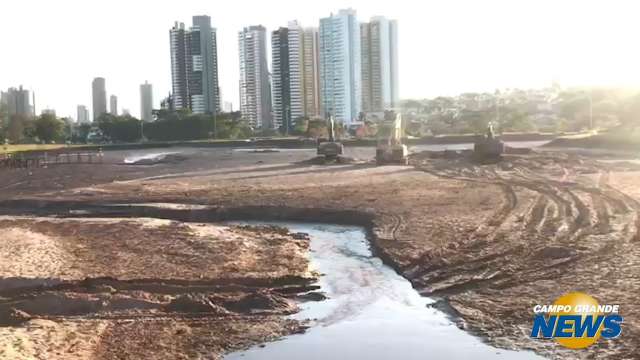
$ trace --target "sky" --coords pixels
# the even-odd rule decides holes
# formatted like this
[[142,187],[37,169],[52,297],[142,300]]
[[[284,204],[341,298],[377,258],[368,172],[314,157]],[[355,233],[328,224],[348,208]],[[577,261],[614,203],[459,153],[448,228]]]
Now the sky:
[[21,0],[3,2],[0,9],[0,89],[22,85],[35,91],[38,114],[43,108],[54,108],[59,116],[76,116],[76,105],[83,104],[91,108],[91,82],[94,77],[105,77],[108,95],[115,94],[119,99],[119,109],[128,108],[135,117],[140,113],[139,86],[146,80],[153,84],[155,107],[170,91],[169,30],[176,20],[189,26],[193,15],[208,14],[218,31],[219,74],[223,100],[232,102],[237,110],[239,72],[237,34],[244,26],[261,24],[271,31],[297,18],[305,26],[317,26],[319,19],[343,8],[356,8],[360,22],[379,14],[399,21],[399,86],[401,98],[425,98],[474,91],[492,91],[498,88],[549,86],[554,80],[565,86],[611,85],[615,86],[640,87],[640,22],[638,18],[640,2],[633,0],[393,0],[327,0],[315,1],[293,0],[109,0]]

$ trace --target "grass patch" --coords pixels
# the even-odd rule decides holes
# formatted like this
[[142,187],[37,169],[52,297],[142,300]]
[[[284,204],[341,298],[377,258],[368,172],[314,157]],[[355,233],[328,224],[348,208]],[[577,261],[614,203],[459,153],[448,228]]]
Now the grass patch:
[[74,145],[68,146],[64,144],[14,144],[16,145],[10,144],[12,145],[0,145],[0,154],[19,152],[28,151],[39,151],[52,150],[70,147],[74,147]]

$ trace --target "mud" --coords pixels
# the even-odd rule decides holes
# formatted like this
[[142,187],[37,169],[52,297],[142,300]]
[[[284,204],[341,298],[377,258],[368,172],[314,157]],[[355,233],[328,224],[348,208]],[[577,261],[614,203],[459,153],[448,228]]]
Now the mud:
[[[464,328],[497,346],[509,349],[531,349],[550,358],[635,358],[640,342],[640,312],[636,300],[640,290],[639,220],[640,169],[632,163],[604,163],[584,156],[542,152],[525,155],[507,155],[497,164],[476,164],[463,156],[415,154],[409,167],[395,166],[376,167],[366,163],[327,166],[296,163],[276,164],[267,158],[285,156],[281,153],[259,155],[266,163],[198,171],[188,160],[171,168],[153,167],[139,179],[115,182],[103,177],[101,186],[67,182],[66,190],[36,189],[33,183],[14,186],[17,190],[0,205],[7,218],[1,221],[3,228],[31,231],[41,236],[29,249],[51,248],[52,261],[40,270],[36,261],[20,260],[20,271],[5,271],[5,278],[63,279],[70,288],[86,274],[112,276],[118,293],[122,287],[144,287],[150,284],[127,276],[132,273],[180,296],[179,287],[215,287],[199,290],[208,299],[219,292],[232,299],[265,291],[278,297],[272,301],[246,301],[250,304],[278,304],[278,312],[244,313],[222,327],[216,311],[194,318],[162,314],[149,321],[129,315],[116,319],[97,319],[92,328],[110,333],[94,343],[95,357],[112,358],[128,352],[134,359],[144,347],[157,345],[168,354],[194,358],[203,346],[217,354],[300,330],[300,324],[281,318],[292,310],[285,303],[309,290],[305,265],[283,255],[293,247],[304,253],[304,240],[278,235],[247,249],[249,258],[221,239],[208,255],[217,256],[216,261],[185,261],[201,250],[191,231],[193,223],[240,219],[319,221],[366,226],[376,254],[410,281],[422,294],[440,298]],[[568,291],[585,291],[604,303],[620,303],[625,320],[622,337],[609,341],[600,340],[586,351],[576,352],[561,348],[551,341],[529,340],[532,305],[549,303]],[[171,220],[172,224],[147,232],[139,223],[122,227],[91,223],[93,231],[75,232],[77,219],[49,219],[53,215],[72,217],[104,205],[132,203],[197,204],[188,210],[147,205],[125,210],[112,207],[108,218],[149,217]],[[103,231],[134,255],[122,258],[96,234]],[[4,259],[21,252],[16,239],[0,250]],[[152,243],[166,237],[173,248],[165,259],[153,257],[164,252],[164,245]],[[145,239],[151,251],[128,241],[128,232]],[[172,302],[162,292],[151,301],[166,306]],[[69,329],[75,327],[64,317],[55,320]],[[84,340],[79,346],[85,353],[93,342]],[[234,262],[238,255],[255,261]],[[195,301],[194,307],[209,306],[207,302]],[[236,314],[222,303],[210,302]],[[99,180],[98,169],[89,171]]]
[[[34,354],[39,358],[115,359],[148,357],[149,344],[171,343],[171,347],[155,354],[153,358],[217,358],[227,349],[239,349],[258,341],[265,341],[288,333],[304,331],[303,323],[286,320],[282,316],[298,311],[294,297],[317,289],[309,283],[316,281],[313,273],[309,273],[305,253],[308,247],[308,237],[276,227],[216,226],[199,223],[181,223],[159,219],[85,218],[59,219],[44,217],[4,217],[0,223],[0,228],[9,229],[20,237],[7,239],[0,249],[4,254],[27,250],[23,257],[4,258],[0,274],[0,333],[14,345],[0,343],[0,358],[28,358]],[[101,328],[101,332],[86,333],[83,345],[92,344],[83,352],[66,351],[60,354],[61,343],[53,339],[69,337],[78,322],[90,322]],[[61,325],[50,326],[44,334],[31,327],[41,321],[51,321]],[[64,256],[45,251],[54,244]],[[13,277],[18,274],[51,277],[45,278]],[[39,245],[25,249],[22,240]],[[266,259],[271,259],[272,271],[266,271]],[[15,345],[26,341],[32,345],[22,348]],[[148,263],[154,257],[160,257],[161,263]],[[236,336],[227,336],[228,331],[239,331]],[[25,263],[25,256],[33,257],[33,261]],[[233,255],[225,258],[218,254]],[[199,261],[196,252],[203,256]],[[87,210],[76,212],[90,214]]]

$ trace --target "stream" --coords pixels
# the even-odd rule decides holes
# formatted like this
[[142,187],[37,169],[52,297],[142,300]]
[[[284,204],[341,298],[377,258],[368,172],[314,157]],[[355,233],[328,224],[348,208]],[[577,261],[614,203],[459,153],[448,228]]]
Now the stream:
[[[318,284],[329,299],[318,302],[305,302],[300,304],[301,311],[291,317],[300,320],[311,319],[311,326],[305,334],[291,335],[277,341],[226,355],[225,359],[275,359],[279,360],[290,359],[366,359],[370,360],[387,359],[543,359],[530,351],[509,351],[491,347],[478,338],[460,329],[443,312],[427,306],[434,300],[419,295],[412,287],[410,283],[372,254],[364,229],[352,226],[294,223],[270,223],[288,228],[293,232],[309,233],[311,240],[311,249],[309,257],[312,268],[322,274]],[[251,222],[251,224],[265,224],[262,222]]]

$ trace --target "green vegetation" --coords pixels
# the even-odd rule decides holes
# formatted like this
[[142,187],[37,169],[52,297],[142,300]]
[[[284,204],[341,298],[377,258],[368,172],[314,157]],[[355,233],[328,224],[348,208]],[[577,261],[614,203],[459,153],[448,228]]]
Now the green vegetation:
[[157,121],[144,124],[144,136],[148,139],[154,141],[200,140],[217,138],[222,139],[242,139],[251,137],[253,132],[246,122],[241,117],[239,112],[229,113],[221,113],[216,116],[200,114],[192,114],[183,111],[173,112],[162,110],[157,113]]
[[640,93],[623,89],[607,88],[584,88],[564,89],[554,88],[527,90],[511,89],[503,92],[487,93],[468,93],[453,97],[438,97],[433,99],[415,100],[407,100],[401,106],[406,119],[408,132],[416,136],[431,134],[457,134],[482,133],[491,121],[498,132],[534,132],[557,133],[610,129],[619,126],[630,126],[637,127],[640,123]]
[[45,143],[58,142],[64,141],[66,135],[64,130],[65,126],[65,122],[59,119],[57,119],[55,115],[51,114],[43,114],[37,118],[34,123],[34,132],[36,137]]

